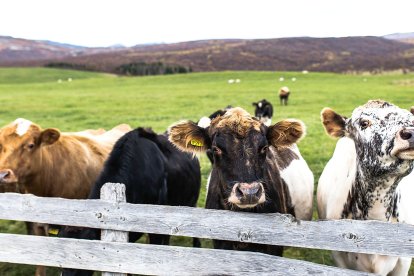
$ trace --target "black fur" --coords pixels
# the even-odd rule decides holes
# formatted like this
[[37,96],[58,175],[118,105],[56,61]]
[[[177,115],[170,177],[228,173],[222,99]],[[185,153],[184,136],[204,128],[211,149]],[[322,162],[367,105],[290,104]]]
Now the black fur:
[[[212,165],[213,167],[210,180],[206,202],[206,209],[212,209],[231,210],[244,212],[265,213],[290,213],[294,215],[287,185],[281,178],[279,169],[276,160],[281,157],[276,149],[269,145],[265,134],[251,129],[249,134],[241,140],[232,133],[222,132],[213,133],[212,138],[213,148],[216,147],[222,151],[218,154],[213,150],[211,155],[213,159]],[[262,183],[266,194],[266,201],[263,203],[253,208],[242,209],[227,202],[227,200],[235,183],[250,183],[257,181]],[[218,249],[232,249],[253,251],[282,256],[283,248],[279,246],[274,246],[218,240],[214,240],[214,247]]]
[[[100,189],[106,182],[122,183],[126,184],[126,194],[127,202],[139,204],[153,204],[170,205],[195,206],[197,201],[200,187],[201,175],[198,160],[185,153],[179,151],[162,135],[158,135],[150,130],[139,128],[124,135],[115,145],[108,159],[105,163],[103,171],[94,186],[88,199],[95,199],[100,198]],[[99,239],[100,230],[94,229],[71,227],[65,227],[58,236],[63,237],[86,239]],[[149,234],[149,243],[168,245],[170,236],[164,235]],[[61,275],[93,275],[92,271],[69,269],[64,268]],[[141,237],[143,233],[136,233],[130,232],[129,241],[134,242]],[[200,246],[199,239],[194,239],[194,246]]]
[[[271,119],[273,115],[273,107],[271,103],[265,99],[262,100],[256,103],[252,103],[253,106],[255,106],[255,117],[259,119],[264,118],[266,118]],[[261,107],[259,107],[259,103],[261,103]]]

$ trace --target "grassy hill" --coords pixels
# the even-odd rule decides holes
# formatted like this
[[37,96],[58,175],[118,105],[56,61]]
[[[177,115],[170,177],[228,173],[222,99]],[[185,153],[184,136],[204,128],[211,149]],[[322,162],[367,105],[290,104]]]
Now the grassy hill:
[[[196,120],[230,104],[234,106],[240,106],[253,113],[252,102],[265,98],[273,103],[275,108],[275,115],[273,122],[283,118],[297,118],[303,120],[307,127],[307,136],[299,144],[300,150],[314,173],[316,183],[324,166],[330,158],[336,142],[325,134],[319,119],[321,109],[328,106],[345,115],[349,116],[353,109],[371,99],[381,98],[405,108],[411,107],[414,103],[414,74],[401,75],[397,74],[379,75],[350,75],[327,73],[316,73],[235,71],[147,77],[120,77],[114,75],[40,68],[0,68],[0,101],[2,105],[0,112],[0,127],[20,117],[32,120],[44,127],[56,127],[63,131],[74,131],[89,128],[108,128],[121,123],[127,123],[134,127],[141,126],[151,127],[158,132],[164,132],[169,125],[179,120],[186,119]],[[327,251],[289,248],[284,256],[327,264],[333,264]],[[0,264],[0,275],[32,275],[34,268],[27,266]],[[198,206],[203,207],[205,198],[205,185],[210,166],[206,157],[201,156],[203,180],[202,189]],[[24,231],[23,223],[0,221],[0,232],[20,233]],[[292,91],[288,106],[279,106],[277,92],[281,86],[289,86]],[[188,238],[174,238],[174,245],[189,245]],[[228,84],[227,79],[241,79],[240,83]],[[203,246],[211,246],[208,241],[204,241]],[[280,77],[285,78],[283,82],[278,81]],[[297,78],[293,83],[292,78]]]

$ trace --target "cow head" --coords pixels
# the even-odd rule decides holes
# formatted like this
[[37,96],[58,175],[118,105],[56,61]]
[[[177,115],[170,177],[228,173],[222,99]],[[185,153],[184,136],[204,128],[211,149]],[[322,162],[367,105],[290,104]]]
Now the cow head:
[[321,115],[323,124],[327,133],[333,137],[341,137],[346,136],[354,140],[357,154],[358,160],[367,173],[373,174],[377,176],[384,174],[406,174],[410,172],[412,168],[412,161],[414,158],[414,116],[409,112],[385,101],[377,100],[371,100],[364,105],[357,108],[353,112],[351,118],[347,118],[335,113],[332,109],[326,108],[322,110]]
[[33,174],[35,168],[41,160],[40,148],[54,143],[60,138],[60,132],[55,129],[47,129],[43,130],[37,125],[25,119],[18,119],[8,125],[0,129],[0,183],[11,183],[24,182],[26,178]]
[[304,126],[302,122],[297,120],[286,120],[279,122],[272,126],[267,127],[244,110],[240,108],[232,108],[223,115],[213,120],[208,128],[202,128],[190,121],[180,122],[170,127],[169,134],[170,141],[183,151],[195,153],[210,150],[213,154],[213,172],[218,176],[221,196],[230,203],[240,208],[252,208],[268,200],[266,193],[271,189],[270,184],[266,182],[268,170],[266,159],[270,156],[271,147],[287,147],[299,140],[304,135]]

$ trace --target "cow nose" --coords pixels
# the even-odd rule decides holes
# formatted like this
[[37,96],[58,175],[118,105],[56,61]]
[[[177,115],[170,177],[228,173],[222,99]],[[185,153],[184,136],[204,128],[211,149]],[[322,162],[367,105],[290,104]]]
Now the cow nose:
[[244,201],[247,203],[254,203],[261,197],[263,190],[262,186],[258,183],[246,184],[248,183],[238,183],[235,189],[236,196],[242,201]]
[[0,170],[0,182],[9,182],[14,175],[12,170],[8,169],[2,169],[4,170]]
[[414,128],[404,128],[406,129],[402,129],[399,133],[399,135],[403,141],[404,140],[409,141],[414,140],[413,135],[414,137]]

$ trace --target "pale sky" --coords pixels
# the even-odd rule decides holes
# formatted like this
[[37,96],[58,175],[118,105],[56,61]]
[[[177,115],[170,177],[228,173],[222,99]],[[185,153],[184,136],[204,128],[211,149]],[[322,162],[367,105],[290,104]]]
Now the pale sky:
[[272,0],[134,0],[0,0],[0,35],[32,39],[48,40],[84,46],[107,46],[118,44],[129,46],[147,43],[164,43],[209,39],[238,38],[250,39],[306,36],[317,37],[363,36],[368,35],[380,36],[393,33],[414,32],[414,0]]

